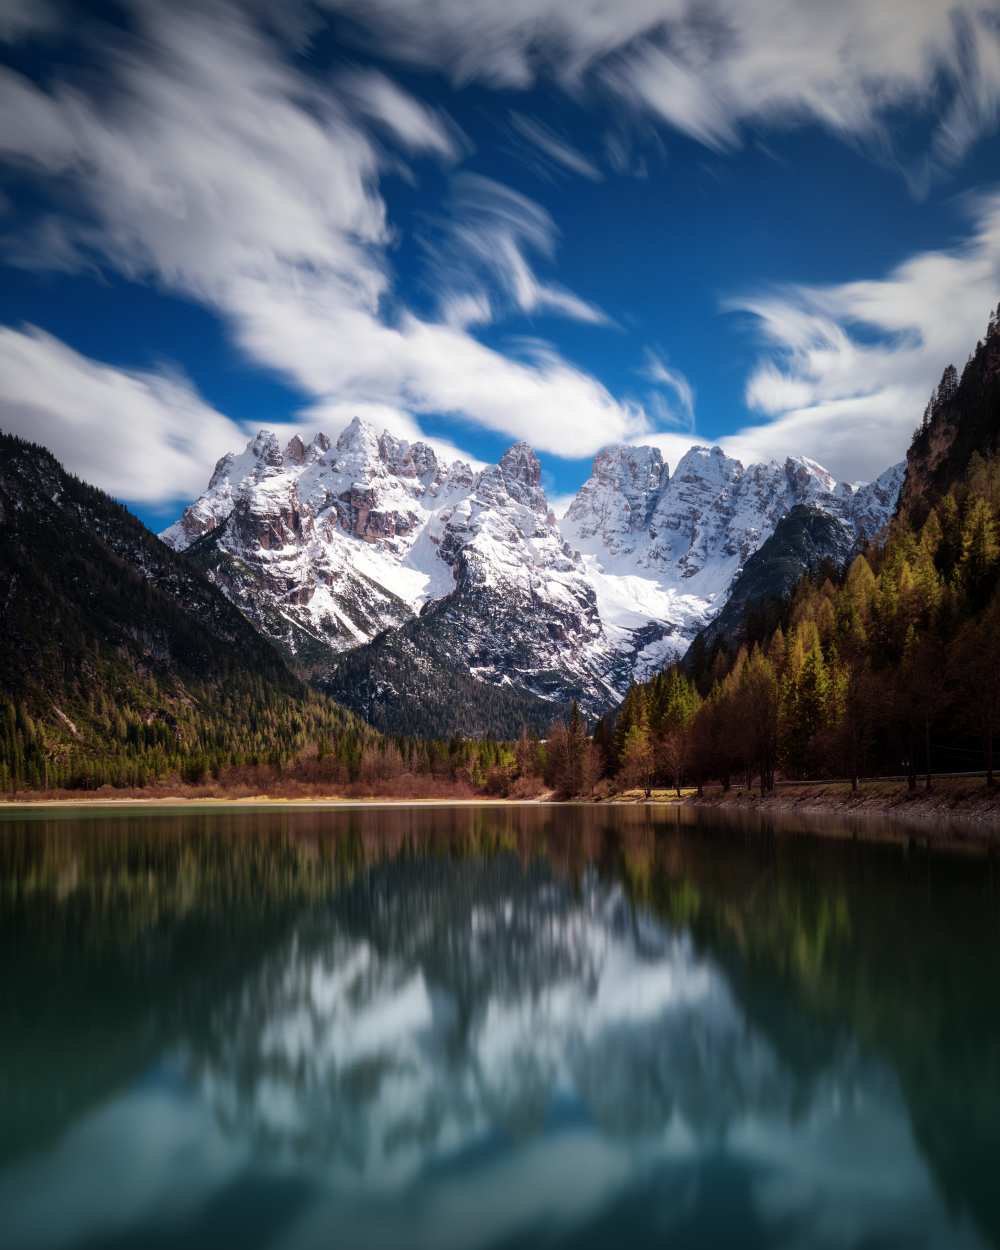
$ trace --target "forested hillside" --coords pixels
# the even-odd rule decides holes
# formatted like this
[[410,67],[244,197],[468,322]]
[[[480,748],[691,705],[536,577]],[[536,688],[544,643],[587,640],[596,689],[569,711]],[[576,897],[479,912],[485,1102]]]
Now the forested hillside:
[[226,766],[286,763],[320,739],[351,759],[375,733],[329,699],[303,686],[236,609],[214,588],[113,499],[66,473],[46,449],[0,434],[0,787],[136,785],[171,774],[195,782]]
[[995,316],[960,378],[949,366],[913,439],[899,510],[883,540],[856,557],[840,575],[805,577],[771,621],[763,613],[744,622],[744,641],[734,653],[721,638],[692,657],[686,669],[677,668],[629,691],[609,742],[609,769],[631,785],[756,777],[763,792],[773,787],[777,771],[794,778],[906,773],[913,788],[922,774],[985,768],[993,785],[994,741],[1000,730],[1000,456],[996,452],[1000,417],[1000,323]]

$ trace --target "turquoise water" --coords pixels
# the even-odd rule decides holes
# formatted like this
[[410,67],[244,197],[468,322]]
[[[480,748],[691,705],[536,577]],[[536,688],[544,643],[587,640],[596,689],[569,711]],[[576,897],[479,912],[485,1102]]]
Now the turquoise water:
[[950,862],[903,850],[785,837],[687,812],[573,807],[306,811],[43,813],[0,818],[0,1245],[7,1250],[94,1250],[533,1247],[999,1247],[1000,1237],[1000,884],[990,862]]

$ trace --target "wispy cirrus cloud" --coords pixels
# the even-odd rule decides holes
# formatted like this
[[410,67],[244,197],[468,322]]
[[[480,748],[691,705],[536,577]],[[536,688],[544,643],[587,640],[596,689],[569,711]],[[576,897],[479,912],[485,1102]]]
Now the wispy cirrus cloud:
[[510,88],[526,88],[548,77],[576,94],[595,84],[638,109],[712,148],[737,145],[746,126],[817,123],[853,141],[867,144],[881,159],[896,160],[891,124],[895,110],[935,113],[930,147],[905,171],[919,190],[938,169],[956,163],[976,138],[996,127],[1000,97],[1000,18],[994,6],[975,0],[842,0],[834,5],[822,0],[690,0],[517,0],[499,6],[488,0],[327,0],[328,7],[349,12],[399,58],[438,66],[459,83],[475,79]]
[[1000,289],[1000,192],[967,201],[972,223],[967,237],[955,247],[918,253],[879,278],[821,286],[795,286],[733,298],[729,307],[752,315],[763,338],[764,354],[746,384],[747,405],[769,419],[766,423],[746,427],[726,441],[754,459],[774,455],[779,448],[795,447],[843,477],[867,477],[896,459],[918,423],[929,394],[947,362],[961,369],[971,348],[982,334]]
[[374,120],[384,126],[396,140],[412,153],[435,153],[449,161],[458,160],[470,144],[457,126],[443,111],[430,109],[401,89],[382,72],[370,70],[344,74],[339,83],[341,91],[354,107],[355,113],[361,117]]
[[[652,349],[647,349],[645,363],[641,373],[659,388],[653,395],[654,400],[660,398],[659,413],[662,425],[677,426],[693,431],[695,424],[695,391],[688,378],[679,370],[670,366]],[[664,390],[669,398],[663,397]]]
[[[727,453],[748,462],[785,458],[792,451],[812,457],[842,480],[866,480],[899,460],[945,365],[952,362],[960,369],[983,330],[1000,291],[1000,191],[968,200],[970,227],[966,238],[951,248],[917,253],[879,278],[818,286],[797,285],[746,293],[726,301],[727,310],[750,317],[760,339],[761,354],[745,385],[746,404],[761,419],[717,440]],[[668,432],[646,433],[633,441],[656,444],[673,465],[691,445],[711,441],[694,433]]]
[[[59,214],[36,222],[34,231],[59,230],[59,267],[101,265],[199,301],[221,313],[236,341],[253,360],[279,371],[318,401],[381,406],[412,415],[434,412],[515,437],[531,437],[541,449],[577,456],[644,428],[647,418],[545,344],[508,354],[485,345],[470,332],[469,297],[487,303],[478,290],[444,293],[465,303],[466,316],[430,321],[402,304],[395,292],[389,252],[395,235],[379,185],[385,169],[398,170],[403,157],[453,162],[464,149],[459,131],[439,110],[428,109],[380,74],[356,74],[322,82],[295,65],[278,39],[262,30],[248,6],[231,2],[161,6],[133,0],[136,35],[120,33],[100,46],[101,82],[56,76],[44,86],[0,69],[0,107],[9,123],[0,134],[0,158],[60,193]],[[467,209],[493,228],[502,263],[487,257],[473,229],[465,231],[464,247],[491,271],[492,285],[522,311],[547,311],[595,322],[603,315],[589,303],[538,276],[527,254],[550,255],[555,228],[539,207],[494,183],[458,182]],[[43,249],[19,241],[21,263],[46,263]],[[72,208],[66,209],[66,188],[74,189]]]
[[161,503],[197,493],[205,486],[207,468],[226,452],[240,447],[247,437],[244,427],[207,405],[184,376],[163,370],[127,370],[93,361],[37,328],[14,329],[0,326],[0,428],[43,444],[84,479],[114,494],[147,503]]
[[597,165],[566,139],[541,121],[513,110],[510,115],[511,125],[516,132],[555,165],[592,181],[601,181],[604,177]]
[[[531,256],[549,259],[554,255],[558,231],[549,213],[530,198],[482,175],[460,172],[453,177],[451,198],[446,215],[434,237],[423,240],[440,297],[455,313],[455,299],[479,299],[478,310],[495,312],[489,296],[491,290],[522,314],[548,313],[594,324],[606,323],[607,317],[600,309],[561,286],[541,280],[536,271]],[[466,325],[475,317],[476,309],[470,304],[466,313]]]
[[65,16],[61,5],[54,0],[0,0],[0,42],[7,42],[11,43],[58,28]]

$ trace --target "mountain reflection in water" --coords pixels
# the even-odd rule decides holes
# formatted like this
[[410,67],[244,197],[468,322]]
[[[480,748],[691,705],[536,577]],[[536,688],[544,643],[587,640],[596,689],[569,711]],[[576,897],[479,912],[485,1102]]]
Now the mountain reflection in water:
[[770,837],[766,828],[720,829],[717,818],[673,811],[575,807],[32,815],[0,821],[0,1222],[7,1247],[323,1247],[706,1246],[1000,1246],[1000,1203],[993,1177],[1000,1150],[1000,1008],[996,994],[1000,924],[991,864],[958,864],[877,848]]

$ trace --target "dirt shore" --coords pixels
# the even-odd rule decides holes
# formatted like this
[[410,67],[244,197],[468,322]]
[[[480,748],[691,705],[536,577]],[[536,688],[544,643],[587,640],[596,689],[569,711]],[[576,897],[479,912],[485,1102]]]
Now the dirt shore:
[[27,808],[113,808],[138,807],[223,808],[288,807],[308,809],[330,809],[384,807],[535,806],[548,800],[542,799],[517,800],[497,798],[347,798],[339,796],[279,797],[263,794],[252,796],[227,797],[171,796],[137,798],[124,796],[119,798],[108,796],[78,798],[0,799],[0,813]]
[[914,792],[908,789],[904,781],[864,781],[856,793],[846,781],[820,783],[782,784],[771,794],[761,797],[758,791],[743,789],[726,792],[712,787],[700,798],[690,793],[685,796],[684,804],[704,808],[747,810],[804,815],[828,815],[832,814],[886,816],[906,821],[944,823],[951,821],[971,822],[1000,835],[1000,786],[987,787],[983,779],[963,777],[933,778],[930,790],[925,789],[923,778]]

